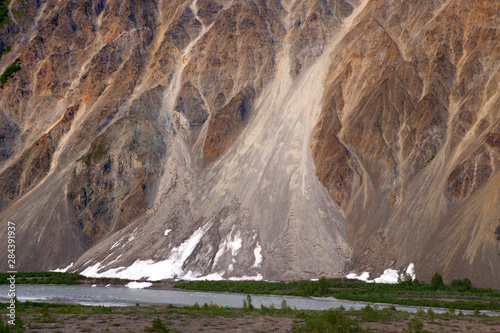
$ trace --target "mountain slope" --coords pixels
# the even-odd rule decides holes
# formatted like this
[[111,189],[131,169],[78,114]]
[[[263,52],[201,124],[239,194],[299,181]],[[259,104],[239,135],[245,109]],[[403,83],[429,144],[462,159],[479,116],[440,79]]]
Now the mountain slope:
[[[500,4],[490,1],[322,1],[98,1],[36,2],[10,3],[11,14],[22,9],[27,17],[11,21],[0,33],[1,46],[12,45],[12,50],[1,58],[1,71],[18,57],[22,67],[0,90],[0,183],[0,220],[17,222],[17,238],[31,240],[18,244],[19,270],[44,270],[68,266],[88,274],[156,278],[186,277],[290,279],[345,275],[351,271],[369,271],[376,275],[387,268],[402,269],[415,262],[417,278],[428,280],[436,270],[447,280],[467,276],[477,285],[500,288],[499,144],[500,138],[498,34]],[[6,244],[6,236],[0,234],[0,244]]]

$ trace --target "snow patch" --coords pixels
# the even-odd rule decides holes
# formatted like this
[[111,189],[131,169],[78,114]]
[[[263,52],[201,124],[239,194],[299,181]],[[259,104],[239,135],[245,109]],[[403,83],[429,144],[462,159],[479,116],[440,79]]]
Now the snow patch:
[[256,276],[250,277],[251,276],[233,277],[229,278],[229,280],[234,281],[249,281],[247,280],[259,281],[263,280],[263,278],[261,274],[257,274]]
[[225,252],[226,248],[227,241],[225,241],[219,245],[219,249],[214,258],[213,266],[211,267],[214,267],[217,263],[220,258],[223,254]]
[[166,236],[171,232],[171,229],[166,229],[164,233],[165,237]]
[[237,254],[241,248],[242,244],[242,240],[239,236],[239,232],[232,241],[228,241],[227,246],[228,249],[231,249],[231,253],[233,257],[237,255]]
[[[398,283],[399,275],[398,271],[393,269],[386,269],[383,274],[379,277],[369,281],[370,272],[364,272],[359,275],[355,273],[351,273],[346,276],[347,278],[361,280],[370,283],[384,283],[393,284]],[[415,279],[415,275],[414,264],[412,263],[406,268],[405,272],[411,276],[412,280]]]
[[358,275],[355,273],[351,273],[346,276],[349,279],[355,279],[363,281],[368,282],[369,277],[370,273],[368,272],[363,272],[362,274]]
[[225,279],[222,276],[223,273],[215,273],[209,274],[205,276],[196,276],[192,271],[188,271],[182,278],[183,280],[196,281],[205,280],[216,281],[220,281]]
[[412,280],[415,280],[416,277],[414,265],[412,262],[407,268],[406,271],[407,274],[411,276]]
[[73,262],[70,264],[65,268],[63,268],[51,270],[51,272],[67,272],[68,269],[72,267],[74,263]]
[[[214,258],[213,266],[214,268],[220,258],[225,252],[230,250],[233,257],[236,256],[242,246],[242,240],[239,232],[236,234],[234,238],[232,238],[233,231],[226,238],[224,241],[219,244],[219,248]],[[233,258],[233,262],[235,262],[234,258]]]
[[125,286],[132,289],[140,289],[147,288],[153,285],[152,284],[151,282],[140,282],[132,281],[134,282],[130,282]]
[[394,284],[398,282],[398,279],[399,275],[397,270],[391,269],[386,269],[382,275],[374,280],[374,282],[379,283],[383,283]]
[[144,278],[150,281],[154,281],[171,278],[180,278],[187,279],[182,267],[186,259],[190,256],[201,239],[211,226],[211,222],[205,226],[201,227],[194,232],[189,239],[182,243],[179,247],[173,248],[171,253],[168,259],[162,261],[156,262],[150,259],[146,260],[136,260],[130,267],[120,267],[108,270],[103,272],[99,272],[102,268],[100,263],[87,267],[81,274],[85,276],[98,278],[103,277],[109,277],[138,280]]
[[254,252],[255,261],[252,267],[259,267],[262,262],[263,257],[262,256],[261,251],[262,249],[258,242],[255,248],[253,252]]

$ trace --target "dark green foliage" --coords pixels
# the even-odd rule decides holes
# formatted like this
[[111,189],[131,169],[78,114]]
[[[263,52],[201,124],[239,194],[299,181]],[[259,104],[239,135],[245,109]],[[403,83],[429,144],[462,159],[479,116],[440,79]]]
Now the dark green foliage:
[[41,313],[42,317],[36,322],[45,323],[51,323],[56,322],[56,319],[52,316],[50,314],[49,309],[47,305],[44,305],[42,308]]
[[318,281],[293,281],[285,283],[275,282],[251,281],[237,282],[239,281],[193,281],[178,283],[173,287],[177,288],[190,290],[211,291],[226,291],[238,293],[265,294],[291,295],[298,296],[319,296],[330,293],[328,289],[330,288],[334,280],[330,280],[323,277],[323,278]]
[[424,329],[424,324],[422,320],[418,318],[413,318],[409,321],[408,326],[408,330],[403,331],[405,332],[410,333],[422,333],[426,332]]
[[456,279],[452,281],[450,285],[450,289],[458,291],[468,291],[472,289],[471,281],[467,278],[465,278],[461,280]]
[[443,282],[442,277],[439,273],[436,272],[432,278],[431,281],[431,286],[433,290],[436,290],[441,289],[445,286]]
[[287,304],[286,300],[284,298],[281,303],[280,313],[283,314],[291,313],[292,310],[291,309]]
[[251,296],[247,294],[246,299],[243,300],[243,309],[246,311],[252,312],[254,309],[254,305],[253,307]]
[[8,15],[8,8],[4,0],[0,0],[0,28],[5,26],[5,25],[10,23],[11,21]]
[[[177,283],[174,287],[183,289],[207,291],[236,292],[250,294],[268,294],[301,296],[326,295],[341,299],[378,303],[397,304],[411,306],[452,308],[466,310],[500,310],[500,302],[498,302],[500,291],[488,289],[473,288],[469,279],[463,279],[449,287],[443,284],[441,274],[436,274],[430,285],[423,282],[411,281],[403,275],[398,284],[379,284],[322,278],[318,281],[294,281],[285,283],[256,281],[194,281]],[[442,300],[444,298],[455,298],[456,301]]]
[[[408,328],[403,332],[426,332],[423,327],[424,316],[418,316],[412,319],[413,316],[405,312],[398,311],[392,306],[386,309],[368,306],[361,310],[352,310],[347,311],[342,307],[325,311],[294,310],[287,306],[286,301],[282,300],[281,309],[276,310],[273,306],[267,307],[261,306],[260,311],[249,312],[239,308],[220,307],[213,304],[207,304],[184,307],[177,307],[172,305],[160,306],[156,305],[150,306],[135,306],[110,308],[104,311],[102,306],[89,306],[73,304],[63,304],[20,302],[16,307],[17,314],[35,314],[41,317],[50,317],[56,314],[75,314],[78,319],[87,319],[97,313],[109,313],[108,317],[118,314],[144,318],[149,317],[153,325],[145,327],[144,332],[179,332],[167,327],[173,324],[171,320],[164,322],[159,319],[162,314],[166,319],[179,318],[193,318],[221,316],[235,318],[244,318],[251,322],[251,317],[263,315],[270,316],[284,316],[295,318],[294,322],[301,326],[292,330],[296,332],[373,332],[368,329],[362,330],[359,325],[360,322],[373,321],[408,321]],[[442,314],[435,314],[436,318],[447,320],[451,318],[459,320],[470,320],[470,318],[451,315],[449,312]],[[0,317],[0,333],[7,332],[21,332],[21,328],[17,329],[12,325],[3,325]],[[482,316],[480,321],[487,321],[498,324],[499,317]],[[7,303],[2,303],[0,307],[2,313],[6,313]],[[428,311],[429,318],[432,311]],[[119,326],[114,323],[110,326]],[[33,321],[38,322],[39,318]]]
[[326,294],[328,291],[329,285],[328,287],[328,282],[326,278],[327,277],[321,276],[318,282],[318,290],[320,294]]
[[393,309],[385,308],[380,310],[376,307],[372,307],[369,305],[365,306],[360,312],[361,312],[361,319],[362,321],[371,322],[386,321],[391,319],[395,313],[397,309]]
[[5,324],[3,320],[0,315],[0,333],[17,333],[24,332],[23,327],[23,322],[20,317],[16,315],[14,319],[14,325],[9,324],[8,322],[6,323]]
[[428,318],[431,323],[433,323],[435,319],[435,314],[433,310],[432,309],[428,309],[427,314]]
[[247,295],[246,299],[248,307],[249,312],[250,311],[253,311],[254,309],[254,305],[253,307],[251,296],[249,295]]
[[26,15],[22,10],[18,10],[12,9],[12,12],[17,18],[22,20],[23,19],[27,16]]
[[293,330],[293,332],[322,332],[341,333],[360,332],[362,331],[358,324],[351,319],[345,312],[342,308],[339,308],[334,310],[332,309],[325,311],[321,312],[319,315],[307,318],[305,324]]
[[[67,284],[69,285],[82,283],[78,280],[85,278],[77,273],[47,272],[20,272],[16,274],[16,284]],[[7,273],[0,273],[0,284],[8,284],[7,278],[11,275]]]
[[6,68],[4,72],[0,77],[0,88],[4,89],[3,88],[4,85],[9,78],[13,76],[14,73],[20,70],[21,70],[20,61],[20,60],[18,57],[13,63]]
[[23,323],[22,319],[18,316],[16,315],[14,320],[14,324],[15,332],[23,332]]
[[275,315],[277,311],[273,304],[271,304],[269,308],[261,304],[260,311],[258,312],[262,315],[271,315],[271,316]]
[[406,272],[403,273],[403,274],[398,277],[398,283],[405,286],[412,286],[413,284],[413,280],[410,274]]
[[144,328],[144,332],[159,332],[164,333],[168,332],[167,328],[166,327],[163,323],[160,318],[158,318],[158,317],[154,319],[152,323],[152,326],[147,326]]
[[85,164],[90,167],[92,163],[92,161],[98,161],[102,159],[108,152],[104,145],[105,144],[99,144],[96,149],[92,152],[86,155],[85,160]]
[[11,46],[4,46],[4,48],[0,50],[0,61],[2,57],[5,54],[9,53],[11,49]]

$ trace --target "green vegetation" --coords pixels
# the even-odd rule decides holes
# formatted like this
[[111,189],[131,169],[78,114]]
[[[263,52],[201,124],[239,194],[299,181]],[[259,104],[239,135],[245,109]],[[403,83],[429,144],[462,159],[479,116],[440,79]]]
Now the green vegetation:
[[90,167],[94,161],[94,163],[100,161],[108,152],[107,148],[106,147],[106,141],[107,139],[105,135],[101,135],[96,138],[96,139],[92,144],[89,153],[83,157],[85,164],[89,167]]
[[343,308],[337,308],[324,311],[314,315],[304,315],[305,324],[293,330],[293,332],[330,332],[334,333],[349,332],[361,332],[363,331],[357,322],[350,317]]
[[177,332],[177,330],[169,330],[158,316],[157,318],[153,319],[152,326],[147,326],[144,328],[144,332],[159,332],[164,333]]
[[[127,322],[124,318],[130,321],[143,320],[144,332],[178,332],[174,327],[174,321],[178,321],[176,327],[189,325],[197,318],[200,326],[215,326],[214,323],[221,321],[214,318],[231,318],[237,326],[249,325],[253,322],[252,317],[265,316],[265,320],[270,322],[281,317],[293,318],[294,327],[290,327],[291,332],[373,332],[368,328],[363,328],[367,323],[376,322],[394,323],[399,322],[408,326],[403,332],[421,333],[425,332],[424,323],[443,325],[443,321],[455,320],[466,321],[470,328],[474,328],[473,324],[480,322],[496,325],[500,322],[500,317],[472,316],[455,315],[450,313],[438,314],[432,312],[418,311],[415,315],[396,310],[394,306],[384,309],[368,306],[360,310],[347,310],[343,307],[321,311],[310,311],[291,309],[283,299],[280,309],[270,306],[250,309],[249,304],[253,303],[250,295],[243,300],[247,303],[247,308],[238,308],[222,307],[212,304],[196,305],[184,307],[178,307],[171,305],[163,306],[159,305],[119,307],[90,306],[71,304],[58,304],[29,302],[18,302],[16,308],[17,315],[16,325],[5,325],[0,318],[0,332],[21,332],[28,327],[31,331],[50,327],[53,332],[58,328],[62,331],[65,320],[80,322],[81,332],[89,328],[84,326],[89,320],[95,323],[103,323],[115,327],[127,328]],[[0,313],[5,315],[8,311],[6,303],[0,303]],[[110,332],[109,327],[104,330]]]
[[437,274],[433,278],[430,285],[417,280],[413,281],[402,275],[399,284],[383,284],[347,281],[339,279],[330,279],[322,278],[318,281],[294,281],[286,283],[255,281],[199,281],[181,282],[174,285],[175,288],[206,291],[230,292],[252,294],[267,294],[305,296],[333,296],[339,299],[377,303],[397,304],[411,306],[441,307],[442,308],[466,310],[487,310],[500,311],[500,291],[489,289],[473,288],[469,279],[455,280],[448,286],[444,284],[441,275]]
[[25,18],[26,16],[26,14],[21,10],[12,9],[12,11],[13,15],[14,15],[19,19],[21,20]]
[[2,57],[5,54],[9,53],[11,51],[11,47],[9,46],[4,46],[3,49],[0,50],[0,61]]
[[18,57],[12,64],[7,67],[2,75],[1,74],[0,81],[0,88],[4,89],[3,88],[4,85],[9,78],[13,76],[14,73],[20,70],[21,70],[21,68],[20,63],[19,65],[20,60]]
[[0,333],[14,333],[23,332],[23,322],[19,316],[14,317],[14,325],[8,324],[9,323],[4,323],[3,319],[0,315]]
[[445,287],[444,283],[440,274],[436,272],[432,278],[431,281],[431,286],[433,290],[436,290],[445,288]]
[[[49,272],[19,272],[15,274],[16,276],[16,284],[61,284],[72,285],[85,283],[88,278],[77,273]],[[124,285],[129,281],[116,278],[99,278],[97,279],[92,279],[92,284],[97,283],[104,285],[110,284],[117,285]],[[8,284],[7,278],[11,275],[7,273],[0,273],[0,284]]]
[[[16,274],[16,284],[65,284],[69,285],[82,283],[78,280],[85,278],[77,273],[47,272],[21,272]],[[11,275],[7,273],[0,273],[0,284],[8,284],[7,278]]]
[[8,9],[7,5],[8,3],[4,0],[0,0],[0,28],[2,28],[6,25],[10,23],[11,21],[8,15]]
[[426,167],[431,161],[432,163],[432,161],[435,157],[435,155],[433,154],[426,160],[425,165]]
[[421,319],[417,318],[412,318],[408,324],[408,329],[403,331],[403,332],[408,333],[421,333],[428,332],[424,330],[424,323]]

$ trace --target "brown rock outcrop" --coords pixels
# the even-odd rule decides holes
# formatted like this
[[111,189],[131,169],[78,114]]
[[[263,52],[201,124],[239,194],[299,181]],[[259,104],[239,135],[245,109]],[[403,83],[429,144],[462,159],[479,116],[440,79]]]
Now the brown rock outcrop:
[[[494,1],[306,0],[283,1],[131,0],[34,1],[11,2],[8,9],[24,11],[0,31],[0,45],[13,48],[0,59],[1,72],[18,57],[22,66],[0,90],[0,220],[17,222],[19,238],[32,240],[22,245],[19,270],[48,270],[75,262],[74,269],[103,271],[133,265],[136,261],[169,264],[163,271],[170,277],[190,277],[217,274],[224,278],[249,276],[275,280],[344,275],[352,270],[378,273],[387,268],[401,269],[414,262],[418,279],[428,280],[438,270],[446,280],[467,277],[476,285],[500,288],[500,248],[498,222],[500,218],[500,167],[499,18],[500,4]],[[0,245],[5,244],[6,236],[0,232]]]
[[255,93],[252,88],[248,87],[234,96],[227,104],[214,114],[209,123],[205,142],[203,147],[205,158],[205,166],[208,166],[229,149],[242,132],[250,117],[253,105],[253,101],[255,97]]

